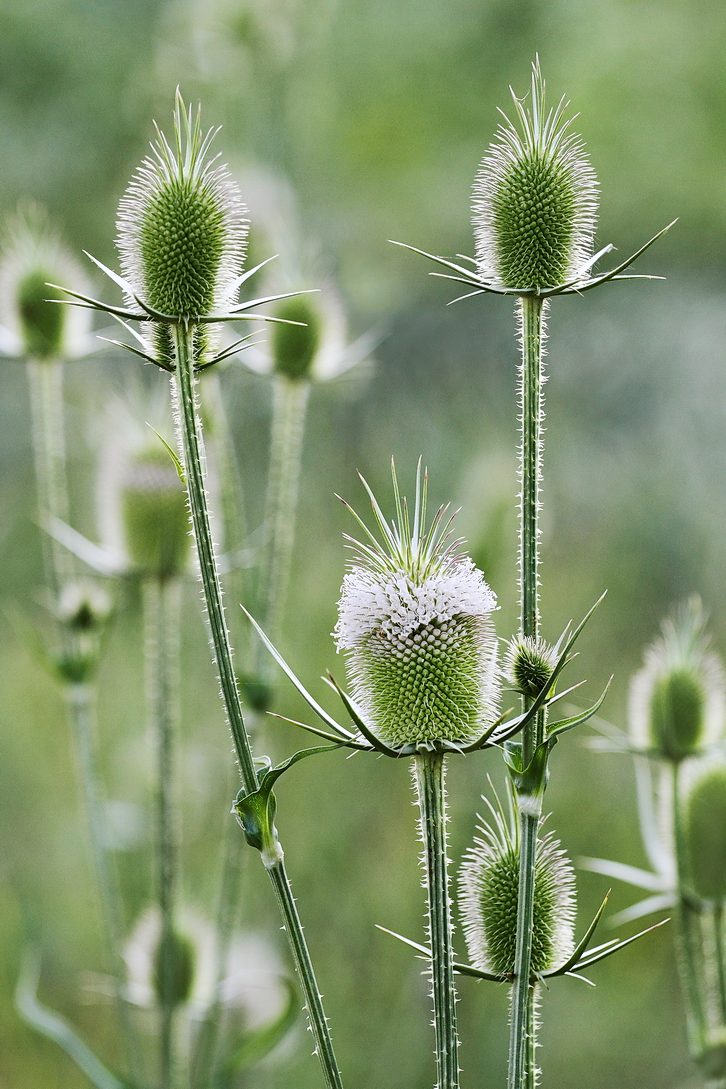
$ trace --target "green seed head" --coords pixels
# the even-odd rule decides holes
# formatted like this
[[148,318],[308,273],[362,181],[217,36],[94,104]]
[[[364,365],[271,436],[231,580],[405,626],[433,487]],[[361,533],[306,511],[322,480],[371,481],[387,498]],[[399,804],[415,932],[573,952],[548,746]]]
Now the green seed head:
[[180,1005],[189,1000],[194,979],[194,970],[195,950],[192,941],[184,935],[172,930],[170,934],[161,936],[154,952],[153,971],[153,987],[159,1004],[169,1003],[174,1006]]
[[281,301],[274,312],[276,317],[305,324],[300,325],[282,324],[273,325],[271,339],[272,358],[274,371],[294,381],[302,380],[309,377],[313,362],[320,346],[322,327],[321,318],[318,308],[309,296],[299,296]]
[[147,577],[163,580],[180,575],[186,567],[190,549],[189,522],[185,490],[168,452],[158,445],[141,451],[129,459],[125,467],[120,491],[121,511],[126,553],[132,565]]
[[88,579],[78,579],[64,585],[59,597],[57,612],[58,620],[72,631],[79,634],[91,634],[102,630],[111,612],[112,602],[104,587],[94,580]]
[[[507,977],[514,974],[519,876],[519,841],[516,821],[512,814],[505,816],[500,807],[490,806],[494,821],[480,825],[474,847],[464,856],[459,877],[459,903],[463,929],[471,964],[478,969]],[[573,867],[556,840],[549,834],[538,838],[536,848],[532,964],[532,973],[548,972],[565,961],[574,948],[575,880]]]
[[119,206],[118,243],[124,275],[143,301],[158,312],[177,318],[200,318],[224,307],[232,299],[243,263],[247,224],[239,193],[225,168],[214,165],[215,159],[208,156],[213,130],[202,136],[199,114],[195,121],[178,94],[174,116],[175,137],[172,146],[160,131],[149,156],[137,172]]
[[383,545],[362,525],[369,539],[364,545],[352,540],[357,556],[344,580],[335,634],[337,646],[348,654],[348,672],[354,695],[375,735],[394,748],[443,740],[467,744],[481,735],[497,715],[496,638],[490,618],[497,601],[472,561],[458,553],[460,542],[448,542],[449,522],[444,523],[446,508],[440,508],[429,529],[425,529],[426,481],[418,481],[412,522],[405,499],[401,501],[394,472],[394,492],[398,517],[389,526],[369,489],[378,524],[384,539]]
[[724,722],[724,677],[720,662],[708,649],[708,639],[705,633],[705,619],[699,600],[693,599],[662,624],[662,636],[646,652],[644,665],[631,682],[629,716],[631,736],[638,747],[655,752],[665,759],[676,763],[688,756],[697,755],[722,737]]
[[591,256],[597,208],[597,180],[584,152],[580,137],[568,131],[570,122],[562,120],[567,104],[564,99],[548,114],[545,109],[545,87],[537,60],[532,69],[531,109],[513,95],[519,128],[506,118],[482,162],[474,184],[473,216],[478,272],[483,279],[504,287],[527,289],[554,287],[577,277]]
[[83,343],[89,327],[87,311],[50,300],[67,300],[67,295],[47,284],[63,283],[82,293],[88,291],[85,278],[55,232],[44,209],[31,203],[20,207],[17,213],[7,221],[5,246],[0,267],[0,294],[3,321],[18,339],[20,352],[29,357],[41,360],[71,356],[83,350]]
[[530,698],[535,698],[549,681],[557,661],[556,652],[543,640],[520,635],[510,642],[503,663],[502,673],[505,680],[519,693]]
[[692,774],[686,788],[683,803],[687,845],[690,868],[690,881],[697,895],[706,900],[723,902],[726,898],[726,764],[709,761]]

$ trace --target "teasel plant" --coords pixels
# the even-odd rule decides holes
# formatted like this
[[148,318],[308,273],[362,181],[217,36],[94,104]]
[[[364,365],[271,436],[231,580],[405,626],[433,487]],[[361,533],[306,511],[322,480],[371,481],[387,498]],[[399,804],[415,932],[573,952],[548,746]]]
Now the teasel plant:
[[[542,472],[546,319],[551,298],[581,294],[605,283],[638,277],[627,270],[673,223],[624,261],[602,274],[594,271],[597,262],[614,248],[608,245],[593,254],[598,196],[597,181],[580,137],[571,130],[565,98],[548,111],[545,100],[545,85],[537,58],[533,65],[529,105],[513,93],[515,123],[505,115],[474,181],[473,214],[475,257],[461,257],[465,265],[407,246],[447,270],[433,273],[471,289],[453,302],[487,293],[515,297],[520,355],[518,400],[521,441],[519,450],[520,508],[519,550],[520,646],[527,655],[541,640],[539,602],[540,496]],[[527,1025],[532,1022],[532,922],[537,834],[552,742],[544,709],[530,720],[520,739],[508,746],[505,758],[513,778],[520,817],[520,883],[517,950],[510,1040],[508,1089],[519,1089],[526,1081]],[[531,707],[534,692],[521,690],[523,708]]]
[[618,920],[635,919],[663,909],[674,909],[676,920],[676,953],[686,1013],[689,1051],[710,1086],[726,1086],[726,957],[724,927],[726,896],[726,679],[722,663],[711,648],[701,601],[693,596],[663,621],[660,637],[646,648],[643,665],[631,680],[627,732],[599,719],[594,722],[601,735],[592,744],[600,750],[630,753],[634,757],[639,818],[644,847],[651,871],[605,859],[585,859],[588,868],[645,890],[651,895],[619,914]]
[[[110,314],[119,321],[134,343],[116,342],[169,375],[178,434],[179,468],[184,478],[216,668],[233,741],[244,795],[252,813],[260,796],[261,780],[246,729],[224,607],[219,565],[212,535],[206,481],[206,459],[198,396],[198,376],[248,344],[248,336],[218,348],[216,330],[221,325],[249,320],[275,323],[286,320],[259,314],[258,307],[287,297],[278,295],[237,302],[240,288],[259,268],[243,271],[247,222],[241,196],[225,168],[209,152],[216,130],[202,131],[200,114],[186,108],[178,91],[174,113],[174,136],[170,142],[159,129],[150,154],[138,170],[119,206],[118,241],[123,276],[94,261],[123,292],[125,305],[113,306],[69,288],[63,288],[73,304]],[[276,833],[260,827],[258,835],[246,835],[257,846],[275,892],[300,983],[319,1060],[329,1089],[340,1089],[342,1084],[320,993],[285,866],[283,851]]]
[[[372,506],[377,534],[349,507],[362,532],[362,539],[346,538],[354,555],[343,583],[335,634],[337,646],[346,656],[350,695],[328,674],[330,686],[339,695],[353,728],[338,723],[310,694],[254,619],[249,617],[268,650],[324,726],[295,723],[336,746],[412,760],[427,898],[428,948],[388,931],[422,953],[428,962],[433,1003],[438,1089],[456,1089],[459,1083],[458,1044],[447,829],[445,766],[447,758],[505,744],[540,712],[566,694],[548,695],[544,685],[528,709],[513,719],[508,711],[500,713],[498,645],[492,621],[497,599],[453,535],[448,507],[440,506],[427,526],[428,479],[419,462],[412,510],[399,489],[395,469],[392,464],[395,517],[389,522],[365,480],[361,479]],[[563,636],[551,664],[553,684],[571,658],[572,648],[585,622]],[[551,726],[553,738],[595,714],[603,698],[589,709]]]

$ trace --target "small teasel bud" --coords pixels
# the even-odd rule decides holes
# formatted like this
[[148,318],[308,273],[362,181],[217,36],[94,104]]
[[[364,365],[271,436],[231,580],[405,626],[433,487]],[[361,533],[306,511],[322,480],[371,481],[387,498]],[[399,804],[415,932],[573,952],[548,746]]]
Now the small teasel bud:
[[18,341],[19,351],[28,357],[40,360],[73,356],[82,351],[89,327],[88,312],[82,309],[61,304],[56,300],[67,300],[65,293],[52,287],[48,283],[61,283],[81,292],[87,292],[86,280],[75,261],[66,250],[43,208],[34,204],[20,205],[16,214],[7,220],[5,244],[0,267],[0,304],[3,322]]
[[132,565],[143,574],[163,581],[180,575],[186,567],[190,549],[189,524],[185,490],[169,453],[159,445],[140,451],[128,459],[123,472],[120,489],[121,516],[127,555]]
[[724,720],[724,673],[719,659],[708,650],[709,641],[705,631],[705,617],[699,600],[694,597],[663,623],[661,637],[646,650],[644,665],[631,682],[629,705],[629,720],[631,736],[639,748],[651,751],[675,763],[704,751],[723,736]]
[[322,328],[321,317],[315,302],[308,296],[299,296],[281,301],[274,312],[276,317],[304,324],[275,324],[272,329],[271,340],[273,371],[294,381],[304,380],[309,377],[312,365],[320,344]]
[[503,662],[502,676],[517,692],[531,699],[535,699],[549,681],[557,661],[557,655],[554,649],[542,639],[523,636],[519,636],[512,639],[508,646]]
[[563,98],[553,110],[545,111],[545,86],[537,60],[533,65],[530,108],[513,95],[519,128],[506,117],[482,162],[474,184],[473,218],[478,272],[483,279],[503,287],[529,289],[553,287],[574,279],[586,266],[592,252],[597,206],[597,179],[584,153],[580,137],[568,131],[570,122],[563,119],[567,103]]
[[726,901],[726,763],[708,760],[700,762],[690,769],[685,781],[682,800],[686,848],[688,852],[690,883],[698,896],[705,900],[721,902]]
[[490,617],[496,606],[495,596],[471,560],[459,553],[460,542],[448,542],[449,523],[443,524],[445,508],[440,508],[429,529],[425,530],[426,479],[417,489],[413,521],[400,497],[394,473],[397,521],[387,526],[374,499],[374,507],[385,542],[381,544],[371,535],[366,546],[352,542],[358,554],[344,579],[335,636],[338,648],[347,653],[348,673],[354,696],[375,735],[394,748],[443,740],[466,744],[478,738],[496,717],[499,696],[496,674],[497,641]]
[[92,634],[102,630],[110,614],[112,606],[111,597],[103,586],[94,579],[78,579],[64,585],[59,596],[56,614],[60,622],[79,635]]
[[153,984],[155,993],[160,1004],[180,1005],[188,1001],[191,994],[195,971],[195,948],[189,937],[173,929],[170,933],[161,936],[154,952],[153,969]]
[[[459,906],[463,930],[471,964],[480,970],[508,977],[514,974],[519,880],[519,832],[513,810],[507,817],[498,804],[494,806],[490,804],[493,821],[481,823],[473,846],[464,857],[459,876]],[[575,893],[575,877],[572,865],[552,833],[538,837],[536,846],[532,958],[532,973],[543,973],[563,964],[574,949]]]

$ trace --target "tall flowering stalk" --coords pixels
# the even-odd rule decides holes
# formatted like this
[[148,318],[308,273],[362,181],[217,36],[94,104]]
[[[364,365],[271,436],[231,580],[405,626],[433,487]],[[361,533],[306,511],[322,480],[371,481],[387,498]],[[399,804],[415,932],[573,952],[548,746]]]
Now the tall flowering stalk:
[[[199,114],[195,119],[177,94],[172,144],[161,132],[121,202],[119,213],[119,248],[125,277],[104,269],[125,293],[125,307],[107,306],[78,292],[67,292],[83,305],[106,311],[119,319],[137,340],[131,351],[171,374],[172,396],[176,414],[180,454],[218,676],[239,766],[243,798],[259,799],[260,780],[246,732],[223,602],[219,568],[212,536],[205,479],[206,462],[197,388],[198,374],[242,346],[247,337],[215,353],[214,327],[224,322],[261,319],[254,307],[282,296],[236,303],[239,288],[257,269],[242,272],[247,224],[239,193],[224,168],[208,155],[214,131],[203,134]],[[284,853],[272,825],[256,841],[280,906],[324,1075],[330,1089],[340,1089],[342,1084],[320,995],[284,863]],[[133,330],[128,321],[142,323],[142,333]]]
[[[592,255],[597,203],[597,183],[579,137],[570,131],[565,99],[548,111],[545,104],[545,87],[537,60],[533,66],[529,107],[513,95],[517,123],[505,118],[480,167],[474,186],[475,255],[471,269],[430,254],[423,254],[450,270],[442,275],[472,288],[463,298],[485,293],[516,296],[520,354],[518,399],[522,441],[519,449],[520,509],[519,556],[520,648],[526,659],[540,639],[539,590],[539,525],[542,449],[545,319],[551,296],[580,293],[607,281],[624,278],[628,267],[655,239],[619,266],[599,276],[592,273],[594,265],[612,246]],[[548,773],[548,756],[554,741],[544,707],[523,728],[521,741],[511,743],[505,757],[515,784],[520,826],[520,871],[516,949],[509,1058],[509,1089],[533,1084],[529,1038],[533,1019],[532,926],[534,906],[537,832]],[[531,687],[521,691],[524,710],[531,708],[538,692]],[[551,691],[553,676],[545,671],[542,692]]]

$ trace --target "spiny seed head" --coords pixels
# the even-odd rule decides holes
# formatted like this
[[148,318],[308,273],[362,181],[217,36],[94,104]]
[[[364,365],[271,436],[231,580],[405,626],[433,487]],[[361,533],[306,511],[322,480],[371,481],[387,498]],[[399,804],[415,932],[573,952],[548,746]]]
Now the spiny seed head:
[[358,520],[368,537],[365,544],[349,539],[357,555],[344,579],[334,635],[339,649],[347,653],[348,673],[354,695],[375,735],[394,748],[442,740],[465,744],[478,738],[496,717],[499,696],[496,673],[497,642],[490,618],[497,600],[472,561],[459,553],[460,541],[449,541],[450,520],[444,521],[447,508],[440,508],[427,531],[425,527],[427,479],[421,481],[419,469],[412,522],[405,497],[402,501],[393,471],[396,520],[388,524],[365,481],[384,544]]
[[320,345],[322,330],[321,315],[314,299],[309,296],[302,295],[284,300],[278,304],[274,312],[275,317],[304,324],[275,324],[272,329],[271,343],[273,370],[293,381],[303,380],[309,377],[312,365]]
[[30,203],[19,207],[17,213],[7,219],[5,244],[0,269],[0,302],[3,322],[18,339],[19,349],[26,356],[40,360],[73,356],[81,352],[90,326],[88,311],[50,300],[67,300],[65,293],[47,284],[62,283],[81,293],[88,291],[85,277],[66,249],[52,225],[45,210],[37,205]]
[[190,549],[189,520],[186,502],[186,493],[175,466],[168,452],[159,444],[142,450],[129,458],[124,469],[120,490],[121,516],[124,532],[126,551],[131,564],[146,576],[162,580],[180,575],[186,567]]
[[217,159],[208,155],[215,130],[202,134],[199,112],[195,120],[177,92],[174,116],[174,139],[171,144],[157,128],[157,140],[151,145],[152,153],[141,165],[119,205],[117,241],[124,275],[141,299],[155,310],[172,317],[194,319],[220,310],[232,299],[243,264],[247,223],[239,192],[226,169],[215,165]]
[[483,279],[503,287],[529,289],[553,287],[572,280],[584,269],[592,253],[598,189],[595,175],[586,157],[580,137],[568,131],[570,122],[562,119],[568,104],[563,98],[548,114],[545,108],[545,86],[537,60],[533,65],[530,109],[512,92],[519,128],[506,117],[480,166],[474,185],[473,216],[478,272]]
[[726,765],[722,761],[708,760],[697,763],[688,776],[684,792],[683,805],[686,842],[690,866],[690,882],[697,895],[706,900],[723,902],[726,898]]
[[519,693],[530,698],[535,698],[549,681],[557,661],[557,656],[554,649],[542,639],[525,636],[516,636],[509,644],[503,660],[502,673],[505,680]]
[[655,752],[665,759],[676,763],[688,756],[696,755],[723,737],[724,724],[724,673],[719,659],[708,651],[709,640],[705,633],[705,617],[698,599],[694,597],[663,623],[661,637],[645,651],[645,664],[630,683],[629,718],[631,735],[637,747]]
[[[519,878],[519,840],[517,824],[513,814],[505,815],[497,801],[496,807],[488,803],[493,819],[480,825],[474,845],[465,856],[459,873],[459,906],[463,930],[471,964],[480,970],[506,976],[514,974]],[[531,969],[533,973],[542,973],[559,966],[571,955],[574,947],[575,895],[575,877],[572,865],[557,840],[550,834],[538,837],[536,848],[532,956]]]

